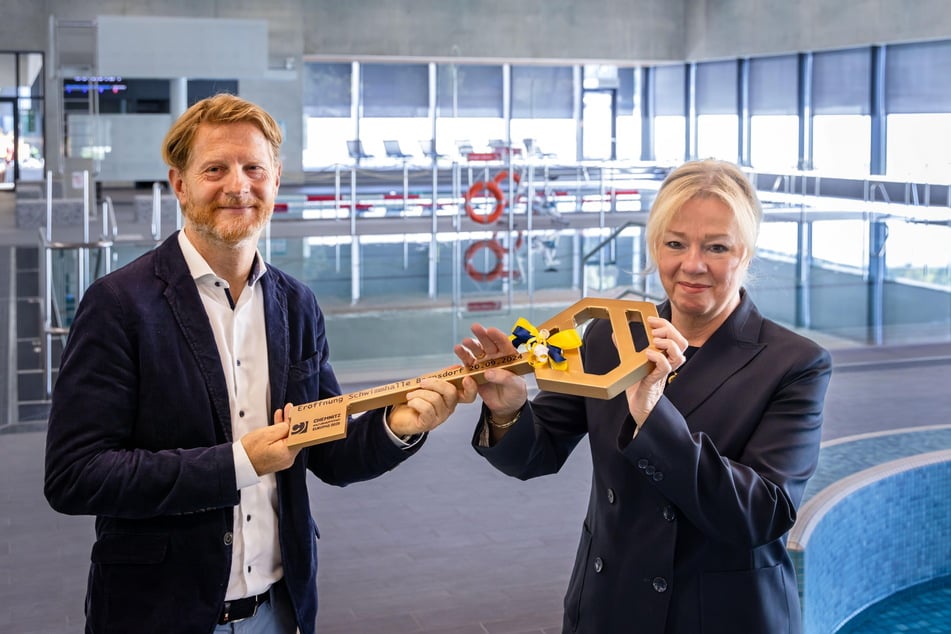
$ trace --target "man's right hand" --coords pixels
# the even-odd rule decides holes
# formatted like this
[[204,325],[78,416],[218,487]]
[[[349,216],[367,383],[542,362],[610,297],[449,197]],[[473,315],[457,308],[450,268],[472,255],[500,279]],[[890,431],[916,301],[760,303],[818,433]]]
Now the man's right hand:
[[285,412],[289,413],[292,404],[286,404],[284,410],[276,410],[274,414],[274,424],[263,428],[253,430],[244,435],[240,440],[258,476],[262,476],[289,468],[293,463],[302,447],[298,446],[293,448],[288,446],[289,426],[285,419]]

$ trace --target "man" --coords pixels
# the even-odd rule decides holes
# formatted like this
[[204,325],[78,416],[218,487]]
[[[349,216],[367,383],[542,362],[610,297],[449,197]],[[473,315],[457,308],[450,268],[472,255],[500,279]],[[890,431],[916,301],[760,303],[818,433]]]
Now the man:
[[309,511],[306,470],[335,486],[368,479],[390,470],[418,450],[425,433],[445,421],[460,399],[473,399],[444,381],[429,380],[407,395],[408,403],[367,413],[352,422],[346,439],[302,449],[287,447],[286,404],[311,402],[341,393],[329,361],[323,316],[312,292],[300,282],[264,263],[255,245],[271,214],[280,182],[280,129],[272,117],[255,105],[231,95],[219,95],[194,104],[171,128],[162,147],[170,182],[184,212],[184,228],[153,251],[91,285],[77,311],[54,390],[47,442],[45,492],[52,508],[67,514],[96,514],[96,535],[86,597],[86,632],[208,633],[213,631],[314,632],[316,617],[316,525]]

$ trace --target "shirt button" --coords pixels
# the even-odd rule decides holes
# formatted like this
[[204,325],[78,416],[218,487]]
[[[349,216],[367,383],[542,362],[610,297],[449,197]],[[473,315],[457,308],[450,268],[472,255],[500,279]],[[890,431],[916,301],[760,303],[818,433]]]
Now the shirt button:
[[239,359],[236,360],[236,365],[239,366],[241,366],[241,360]]
[[224,544],[230,546],[233,542],[233,536],[232,532],[226,532],[224,535],[223,540]]
[[662,514],[664,519],[669,522],[676,520],[676,514],[673,508],[668,505],[663,508]]
[[649,464],[647,459],[642,458],[637,461],[637,467],[640,469],[644,470],[648,465]]
[[655,591],[659,593],[662,593],[666,591],[668,587],[667,581],[662,577],[655,577],[652,582],[652,586]]
[[648,475],[653,475],[655,472],[655,467],[652,465],[647,465],[644,469],[645,473]]
[[594,561],[594,569],[596,573],[598,573],[602,572],[603,568],[603,561],[600,557],[596,557]]
[[250,522],[251,520],[251,516],[249,513],[246,517],[246,521]]
[[609,504],[614,504],[615,500],[615,493],[612,488],[608,488],[607,491],[607,499]]
[[243,417],[242,418],[245,416],[245,412],[242,410],[238,412],[239,417]]
[[217,287],[221,287],[221,282],[215,282],[215,286]]

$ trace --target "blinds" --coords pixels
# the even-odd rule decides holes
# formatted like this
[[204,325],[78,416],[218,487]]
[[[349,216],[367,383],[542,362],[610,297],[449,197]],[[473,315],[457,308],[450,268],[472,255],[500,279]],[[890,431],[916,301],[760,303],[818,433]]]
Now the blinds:
[[749,93],[751,115],[798,115],[798,55],[793,55],[778,56],[752,59],[750,63]]
[[363,95],[363,116],[368,117],[427,117],[429,110],[429,73],[427,64],[362,64],[361,69],[361,79]]
[[660,116],[685,116],[685,110],[684,96],[685,92],[685,66],[681,64],[666,66],[655,67],[654,89],[655,115]]
[[513,66],[511,72],[512,118],[571,118],[573,113],[573,103],[574,85],[572,68],[568,66],[563,67],[533,66]]
[[696,105],[698,114],[737,114],[737,63],[734,59],[729,61],[706,62],[697,64],[696,89]]
[[951,113],[951,41],[934,42],[888,46],[886,53],[886,95],[885,100],[886,110],[891,113]]
[[351,63],[305,63],[303,67],[303,110],[306,117],[351,117]]
[[866,115],[870,113],[871,52],[869,48],[863,48],[814,53],[813,59],[813,113],[819,115],[828,115],[857,114]]
[[457,108],[456,115],[460,117],[502,117],[503,74],[501,66],[452,64],[437,66],[437,116],[450,117],[454,115],[453,108],[454,100]]
[[635,68],[618,68],[617,112],[619,116],[630,116],[634,114],[636,110],[636,97]]

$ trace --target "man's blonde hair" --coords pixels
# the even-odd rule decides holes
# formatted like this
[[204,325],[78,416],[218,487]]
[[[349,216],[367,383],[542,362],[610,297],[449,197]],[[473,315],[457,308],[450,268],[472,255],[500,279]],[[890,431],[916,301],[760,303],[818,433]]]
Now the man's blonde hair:
[[199,126],[204,123],[213,124],[250,123],[256,126],[262,133],[271,146],[273,160],[278,163],[283,136],[280,127],[271,115],[255,104],[230,94],[221,93],[195,103],[174,123],[164,139],[162,149],[163,160],[172,168],[182,171],[188,166],[196,132]]

